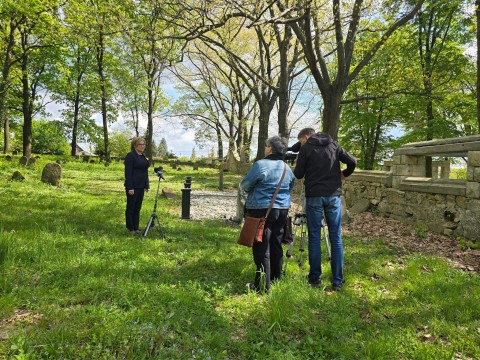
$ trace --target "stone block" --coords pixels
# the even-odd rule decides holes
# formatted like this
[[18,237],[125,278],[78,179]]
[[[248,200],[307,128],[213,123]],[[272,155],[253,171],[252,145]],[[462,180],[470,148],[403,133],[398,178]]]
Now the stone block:
[[449,236],[453,235],[453,231],[454,232],[452,229],[446,228],[445,228],[443,232],[443,234]]
[[425,171],[425,167],[423,165],[421,166],[410,166],[409,170],[410,176],[419,177],[425,177],[426,173]]
[[478,182],[480,182],[480,167],[476,167],[475,166],[474,171],[473,181]]
[[418,156],[404,155],[403,156],[403,164],[412,165],[418,165],[419,161],[419,157]]
[[467,198],[478,199],[480,198],[480,183],[474,182],[467,182],[466,187],[466,196]]
[[467,181],[474,181],[474,173],[475,167],[469,167],[471,166],[467,167]]
[[394,175],[401,176],[409,176],[410,174],[410,169],[408,165],[397,165],[394,170],[393,173]]
[[467,239],[476,241],[480,241],[480,231],[478,231],[478,220],[480,217],[480,211],[473,211],[467,210],[465,216],[465,220],[464,218],[462,222],[463,230],[463,234],[462,236]]
[[467,198],[464,196],[456,196],[455,199],[455,205],[462,209],[466,209],[467,207]]
[[[469,200],[468,203],[467,207],[468,211],[472,211],[475,212],[480,213],[480,200]],[[479,220],[480,218],[480,217],[478,218]]]
[[469,151],[468,154],[468,158],[467,165],[469,166],[476,167],[480,167],[480,151]]
[[354,214],[363,213],[361,212],[367,211],[370,205],[370,201],[367,199],[362,199],[358,201],[351,207],[350,212]]

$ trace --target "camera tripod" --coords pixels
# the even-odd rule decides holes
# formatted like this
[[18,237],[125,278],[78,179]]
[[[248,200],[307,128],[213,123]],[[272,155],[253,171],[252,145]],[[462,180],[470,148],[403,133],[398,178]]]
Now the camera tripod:
[[164,232],[157,214],[156,213],[157,206],[160,186],[160,181],[163,177],[163,176],[160,170],[155,170],[155,172],[158,176],[158,182],[157,189],[154,206],[152,214],[142,235],[145,238],[151,228],[156,228],[156,229],[161,237],[164,238],[165,236]]
[[[305,248],[308,240],[307,233],[307,217],[305,212],[306,206],[305,199],[302,187],[302,193],[300,197],[302,199],[303,205],[302,212],[298,212],[294,214],[292,221],[292,231],[293,241],[289,244],[285,255],[286,257],[283,267],[283,275],[285,275],[289,260],[292,256],[294,244],[298,234],[300,236],[299,243],[299,253],[298,264],[300,268],[302,268],[305,260]],[[320,245],[321,247],[322,238],[325,242],[325,245],[327,250],[329,262],[331,259],[331,250],[325,218],[325,214],[323,214],[321,225],[320,234]]]

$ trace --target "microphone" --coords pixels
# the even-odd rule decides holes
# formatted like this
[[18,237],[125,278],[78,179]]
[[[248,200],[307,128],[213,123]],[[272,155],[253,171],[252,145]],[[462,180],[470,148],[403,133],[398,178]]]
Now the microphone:
[[161,167],[155,167],[154,169],[154,173],[160,178],[164,180],[166,179],[163,176],[163,167],[159,166]]

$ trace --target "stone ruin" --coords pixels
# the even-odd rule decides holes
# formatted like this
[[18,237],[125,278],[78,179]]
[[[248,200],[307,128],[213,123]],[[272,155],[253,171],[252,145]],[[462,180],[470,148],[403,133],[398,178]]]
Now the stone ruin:
[[[414,225],[423,225],[429,230],[441,234],[464,238],[469,240],[480,241],[480,135],[454,138],[406,144],[395,150],[393,160],[387,164],[388,171],[377,171],[357,170],[345,180],[344,193],[348,205],[352,206],[362,200],[367,200],[370,208],[374,209],[380,215],[388,217]],[[427,156],[438,157],[458,157],[467,158],[467,180],[449,179],[450,166],[444,161],[434,163],[433,178],[426,178],[425,164]]]

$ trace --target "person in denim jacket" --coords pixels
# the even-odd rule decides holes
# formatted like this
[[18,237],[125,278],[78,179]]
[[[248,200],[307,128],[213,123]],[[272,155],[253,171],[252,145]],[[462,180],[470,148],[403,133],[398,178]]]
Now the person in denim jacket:
[[[254,262],[257,267],[253,284],[247,284],[249,289],[258,292],[268,290],[272,281],[280,280],[283,261],[282,237],[290,205],[290,193],[294,186],[295,178],[291,168],[282,160],[287,148],[287,140],[278,136],[273,136],[266,140],[265,158],[255,162],[240,184],[240,188],[248,193],[245,204],[246,211],[244,215],[259,218],[265,216],[284,169],[284,163],[286,167],[286,172],[275,201],[266,221],[262,239],[262,242],[254,242],[252,249]],[[261,286],[262,273],[264,276],[265,284]]]

